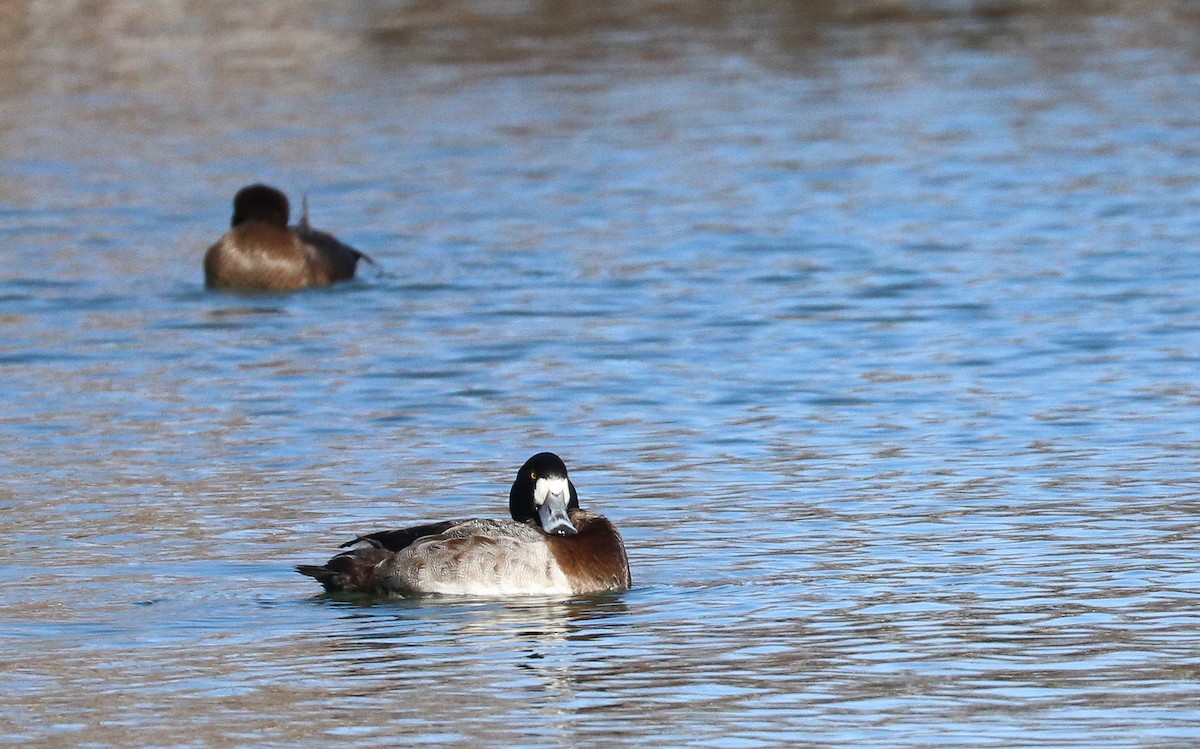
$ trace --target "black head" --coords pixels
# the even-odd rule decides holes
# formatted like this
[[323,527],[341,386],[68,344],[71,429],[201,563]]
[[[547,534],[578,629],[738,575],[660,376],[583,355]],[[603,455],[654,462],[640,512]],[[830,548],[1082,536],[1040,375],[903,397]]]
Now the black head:
[[231,226],[235,227],[248,221],[258,221],[286,227],[289,219],[289,203],[284,193],[273,187],[261,184],[255,184],[243,188],[236,193],[233,202],[234,210],[231,221]]
[[565,464],[556,454],[544,452],[533,456],[521,467],[510,491],[510,513],[513,519],[519,522],[532,522],[548,533],[570,535],[577,532],[569,518],[568,511],[579,508],[577,491],[569,479]]

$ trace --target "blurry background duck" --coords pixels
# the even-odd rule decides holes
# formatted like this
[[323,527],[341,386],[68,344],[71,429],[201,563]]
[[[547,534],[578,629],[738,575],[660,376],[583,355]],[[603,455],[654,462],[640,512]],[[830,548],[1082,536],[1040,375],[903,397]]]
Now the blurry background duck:
[[359,259],[375,264],[369,256],[310,226],[306,200],[298,225],[289,227],[289,202],[283,191],[264,184],[255,184],[240,189],[234,197],[231,229],[209,248],[204,259],[205,283],[209,288],[279,291],[297,290],[313,286],[322,286],[353,278]]
[[509,493],[510,519],[453,520],[364,535],[342,545],[342,549],[357,546],[330,559],[325,565],[297,565],[297,571],[318,580],[327,592],[408,596],[426,594],[492,596],[579,595],[628,590],[632,583],[626,552],[620,535],[610,520],[580,508],[577,492],[560,457],[545,451],[530,458],[519,471]]

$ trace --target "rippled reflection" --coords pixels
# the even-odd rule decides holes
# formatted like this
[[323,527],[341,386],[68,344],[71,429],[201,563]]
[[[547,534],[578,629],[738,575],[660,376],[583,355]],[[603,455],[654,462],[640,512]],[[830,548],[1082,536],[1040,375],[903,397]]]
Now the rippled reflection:
[[[3,668],[11,694],[0,715],[12,740],[41,744],[211,745],[782,746],[1114,746],[1195,744],[1198,679],[1195,536],[1200,278],[1196,268],[1198,14],[1185,3],[704,2],[517,2],[7,3],[0,7],[0,226],[7,262],[0,273],[0,515]],[[335,601],[290,570],[362,532],[447,517],[502,516],[514,465],[541,448],[563,454],[586,504],[618,522],[630,551],[636,588],[621,597],[560,601]],[[380,260],[384,271],[340,287],[280,297],[205,294],[199,258],[226,226],[233,191],[258,179],[307,196],[314,221]]]

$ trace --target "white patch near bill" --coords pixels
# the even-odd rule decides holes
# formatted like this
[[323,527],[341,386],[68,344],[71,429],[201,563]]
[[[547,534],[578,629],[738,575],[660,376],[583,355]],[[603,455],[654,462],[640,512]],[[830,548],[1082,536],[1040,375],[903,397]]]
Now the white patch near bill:
[[557,477],[548,478],[543,477],[536,480],[533,494],[535,505],[539,507],[543,504],[548,496],[556,494],[566,498],[569,503],[570,496],[569,482],[567,478]]

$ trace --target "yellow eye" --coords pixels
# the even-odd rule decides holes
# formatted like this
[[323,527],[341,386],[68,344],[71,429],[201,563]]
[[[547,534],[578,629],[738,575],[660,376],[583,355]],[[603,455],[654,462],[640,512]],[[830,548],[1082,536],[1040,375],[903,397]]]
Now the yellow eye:
[[529,475],[531,480],[536,482],[537,478],[538,478],[537,475],[536,471],[531,471]]

